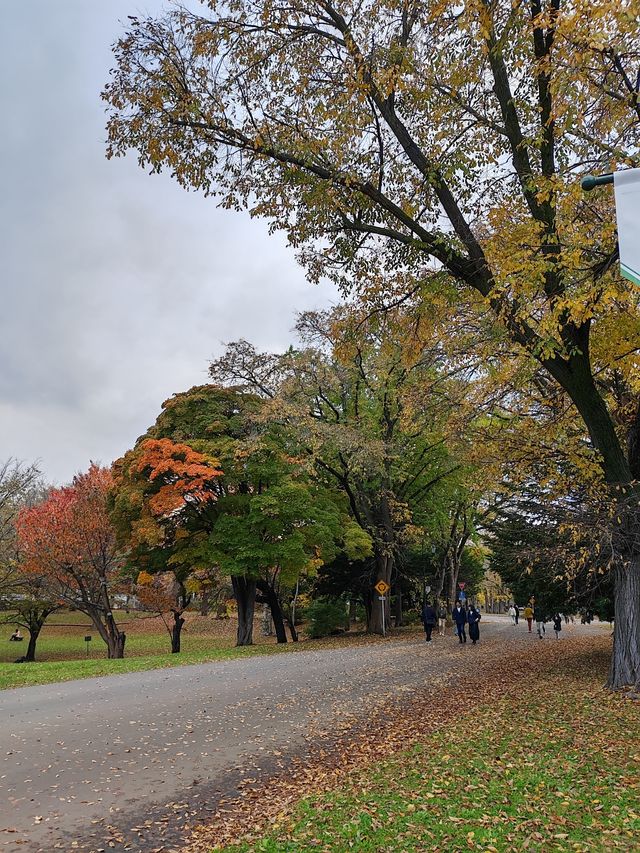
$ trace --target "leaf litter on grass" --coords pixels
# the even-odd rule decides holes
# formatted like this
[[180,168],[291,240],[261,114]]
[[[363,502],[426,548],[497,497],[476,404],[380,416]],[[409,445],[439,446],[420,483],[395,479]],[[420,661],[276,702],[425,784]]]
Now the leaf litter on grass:
[[640,731],[640,704],[602,690],[609,644],[606,637],[590,637],[513,652],[506,649],[500,662],[488,651],[474,657],[472,677],[469,657],[459,652],[459,686],[435,682],[399,703],[386,699],[366,721],[344,718],[328,742],[324,741],[268,779],[246,780],[240,797],[222,804],[210,824],[197,830],[183,853],[205,853],[230,847],[247,851],[371,851],[484,850],[591,851],[632,848],[640,834],[638,735]]

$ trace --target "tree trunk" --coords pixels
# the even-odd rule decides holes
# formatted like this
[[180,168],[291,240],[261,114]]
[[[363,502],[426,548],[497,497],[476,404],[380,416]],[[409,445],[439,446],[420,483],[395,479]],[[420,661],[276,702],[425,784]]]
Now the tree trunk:
[[121,632],[116,629],[115,633],[108,635],[107,646],[109,659],[120,659],[124,658],[124,649],[126,640],[126,636],[125,632]]
[[238,616],[237,639],[236,646],[249,646],[253,644],[253,626],[255,606],[256,590],[256,584],[255,580],[248,579],[244,576],[232,576],[232,586],[237,606]]
[[266,602],[263,606],[262,620],[261,625],[261,631],[263,636],[273,636],[273,622],[269,606]]
[[614,644],[610,670],[607,686],[613,689],[620,689],[631,686],[640,693],[640,554],[634,554],[629,565],[616,567],[614,581]]
[[171,652],[172,654],[180,652],[181,644],[181,631],[184,624],[185,620],[179,611],[173,611],[174,618],[174,622],[171,633]]
[[35,662],[35,656],[36,644],[42,625],[34,625],[29,628],[29,641],[25,658],[25,662]]
[[292,642],[297,643],[299,639],[297,631],[293,623],[293,620],[288,620],[288,624]]
[[451,609],[454,606],[459,594],[458,585],[459,570],[460,568],[459,563],[456,559],[451,559],[449,565],[450,578],[449,593],[449,601]]
[[98,631],[107,644],[107,658],[124,658],[124,647],[127,637],[124,631],[120,631],[111,611],[105,616],[104,625],[105,637],[98,627]]
[[200,615],[206,616],[210,613],[211,590],[210,586],[204,586],[201,593],[200,610]]
[[588,325],[586,324],[580,332],[579,346],[571,357],[568,364],[557,361],[543,362],[549,371],[569,395],[586,425],[594,448],[600,453],[605,480],[612,484],[628,484],[631,479],[631,471],[628,459],[620,442],[606,404],[595,384],[591,369],[589,354]]
[[266,581],[259,580],[256,585],[264,597],[265,597],[270,608],[277,640],[277,644],[287,643],[287,638],[284,620],[281,605],[277,594],[273,586]]
[[36,643],[40,633],[48,617],[55,608],[49,610],[32,610],[25,614],[26,627],[29,632],[29,639],[27,651],[25,657],[25,662],[35,662]]
[[446,560],[443,559],[442,563],[437,572],[435,584],[435,596],[436,600],[442,599],[444,592],[445,583],[446,575]]

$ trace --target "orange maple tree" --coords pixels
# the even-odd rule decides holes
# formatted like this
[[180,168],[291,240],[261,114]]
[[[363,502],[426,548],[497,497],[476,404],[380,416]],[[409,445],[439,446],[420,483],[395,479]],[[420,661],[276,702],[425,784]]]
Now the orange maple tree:
[[[127,552],[130,566],[145,569],[138,577],[137,594],[144,607],[160,614],[170,611],[174,614],[170,631],[172,652],[180,652],[180,634],[184,622],[183,613],[193,597],[186,584],[193,571],[210,565],[207,546],[209,525],[203,521],[218,500],[222,473],[217,458],[167,438],[147,438],[114,464],[114,484],[111,516],[116,528],[119,543]],[[140,584],[140,576],[149,577],[158,575],[152,583]]]

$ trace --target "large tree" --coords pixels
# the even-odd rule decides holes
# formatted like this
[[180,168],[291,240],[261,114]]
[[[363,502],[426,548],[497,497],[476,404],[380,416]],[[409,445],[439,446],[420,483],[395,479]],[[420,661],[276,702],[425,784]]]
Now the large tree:
[[158,171],[168,167],[181,184],[219,195],[225,207],[247,206],[287,232],[314,277],[331,274],[348,289],[356,281],[401,271],[408,281],[420,277],[435,289],[442,279],[428,270],[445,270],[457,284],[460,306],[474,296],[533,364],[537,362],[570,399],[600,466],[602,480],[616,502],[615,639],[609,683],[614,687],[640,684],[640,552],[634,532],[639,521],[635,479],[640,472],[640,446],[635,419],[627,454],[624,423],[613,422],[607,388],[598,379],[629,367],[627,353],[638,349],[637,297],[612,271],[617,254],[613,208],[605,194],[583,200],[577,178],[586,171],[637,165],[640,146],[640,44],[635,0],[530,0],[528,4],[480,0],[386,0],[379,2],[286,0],[209,0],[201,15],[179,8],[158,19],[134,19],[115,49],[117,66],[104,94],[110,106],[109,153],[117,155],[136,148],[142,166]]
[[[207,545],[208,532],[215,516],[215,504],[221,494],[220,479],[222,474],[216,457],[195,451],[190,445],[165,438],[143,438],[136,447],[113,464],[113,489],[110,496],[110,516],[120,544],[126,554],[129,574],[159,575],[155,583],[141,583],[140,595],[143,605],[154,612],[172,612],[173,620],[171,631],[171,653],[180,652],[181,631],[185,621],[183,615],[192,598],[186,584],[195,571],[210,568],[211,560]],[[171,583],[167,582],[166,574],[172,575]]]
[[114,616],[112,596],[117,587],[121,565],[116,544],[115,531],[111,524],[107,509],[107,499],[112,486],[111,471],[92,464],[87,472],[76,476],[70,486],[51,490],[43,501],[20,512],[17,523],[20,550],[23,555],[22,570],[42,579],[47,600],[60,601],[88,615],[106,645],[109,659],[124,657],[125,633],[119,629]]
[[36,573],[24,570],[24,555],[21,550],[16,528],[16,522],[20,511],[46,498],[47,491],[36,465],[25,465],[15,460],[8,460],[0,465],[0,624],[12,623],[23,627],[30,633],[27,648],[21,659],[31,662],[35,660],[36,642],[47,617],[60,606],[47,587],[46,579]]
[[400,307],[371,314],[366,304],[301,315],[296,326],[302,346],[278,356],[257,353],[244,340],[229,346],[225,355],[210,366],[215,379],[241,384],[270,399],[264,414],[295,452],[307,457],[314,467],[316,479],[344,492],[354,521],[372,538],[374,555],[366,605],[370,630],[382,633],[382,615],[373,586],[381,580],[396,587],[396,600],[401,601],[402,578],[397,557],[409,540],[416,537],[434,511],[434,505],[450,497],[449,481],[458,477],[462,466],[446,445],[456,443],[447,430],[461,385],[456,372],[434,335],[435,320]]
[[112,517],[123,543],[128,545],[130,563],[149,573],[173,570],[177,579],[187,580],[181,573],[216,567],[231,578],[238,609],[237,645],[252,644],[253,618],[257,589],[271,608],[280,643],[286,640],[279,593],[288,585],[294,585],[300,573],[311,570],[343,549],[360,557],[370,546],[369,538],[358,533],[336,495],[312,482],[304,465],[281,446],[257,420],[261,403],[255,395],[213,385],[195,387],[166,401],[156,423],[116,465]]

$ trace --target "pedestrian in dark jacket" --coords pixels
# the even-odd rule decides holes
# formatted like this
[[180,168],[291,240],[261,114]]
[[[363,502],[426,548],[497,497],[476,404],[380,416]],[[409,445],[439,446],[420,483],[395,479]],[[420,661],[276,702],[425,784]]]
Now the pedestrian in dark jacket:
[[560,614],[556,613],[552,618],[556,639],[559,639],[560,632],[562,629],[562,618]]
[[467,621],[467,617],[465,609],[462,607],[460,602],[458,601],[452,612],[452,616],[460,643],[466,643],[465,625]]
[[423,607],[422,614],[422,619],[426,636],[426,642],[431,642],[431,636],[433,629],[437,622],[437,616],[435,610],[428,600],[426,601]]
[[474,605],[471,605],[467,614],[467,620],[469,627],[469,637],[475,645],[479,639],[479,622],[481,618],[481,615]]

